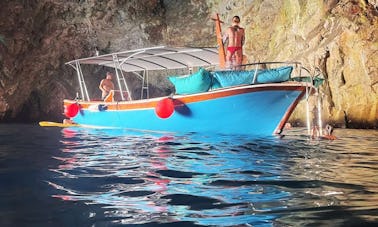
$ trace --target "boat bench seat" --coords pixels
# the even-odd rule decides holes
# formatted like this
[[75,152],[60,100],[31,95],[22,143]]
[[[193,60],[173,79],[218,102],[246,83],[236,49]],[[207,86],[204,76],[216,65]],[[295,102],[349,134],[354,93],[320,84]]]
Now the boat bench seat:
[[233,70],[215,71],[211,72],[201,68],[195,73],[189,75],[181,76],[169,76],[168,78],[170,82],[174,85],[176,94],[191,94],[203,92],[216,89],[229,87],[236,86],[253,84],[270,83],[276,83],[288,81],[290,78],[293,67],[291,66],[285,66],[283,67],[268,69],[258,70],[258,73],[254,70]]

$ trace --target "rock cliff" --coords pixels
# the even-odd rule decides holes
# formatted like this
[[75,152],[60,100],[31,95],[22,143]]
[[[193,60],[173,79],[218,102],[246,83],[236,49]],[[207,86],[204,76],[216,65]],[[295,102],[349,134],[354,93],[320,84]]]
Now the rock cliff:
[[[94,55],[96,47],[101,53],[160,45],[199,46],[216,46],[213,22],[209,19],[214,12],[219,12],[221,17],[227,23],[235,15],[241,16],[241,24],[246,30],[246,42],[244,51],[248,56],[249,62],[262,61],[299,61],[312,70],[319,67],[327,80],[320,93],[325,121],[348,127],[378,128],[378,69],[376,65],[378,61],[378,0],[315,0],[311,1],[291,0],[245,0],[241,1],[221,0],[111,0],[107,1],[85,0],[68,1],[64,0],[2,0],[0,5],[0,118],[2,122],[13,121],[62,120],[62,98],[73,98],[78,89],[74,70],[63,64],[72,59]],[[294,122],[304,122],[304,108],[299,107],[290,120]],[[93,88],[102,76],[102,70],[94,71],[95,77]]]

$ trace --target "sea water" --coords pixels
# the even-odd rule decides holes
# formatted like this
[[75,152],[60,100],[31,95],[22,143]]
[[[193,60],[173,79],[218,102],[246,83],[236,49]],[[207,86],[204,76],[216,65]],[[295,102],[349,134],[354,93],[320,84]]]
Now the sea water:
[[323,140],[310,140],[305,128],[296,128],[284,132],[285,137],[255,137],[239,135],[216,135],[156,133],[121,130],[98,130],[94,129],[41,127],[31,124],[1,124],[0,129],[0,226],[219,226],[364,226],[378,224],[378,130],[336,129],[334,133],[337,137],[335,141]]

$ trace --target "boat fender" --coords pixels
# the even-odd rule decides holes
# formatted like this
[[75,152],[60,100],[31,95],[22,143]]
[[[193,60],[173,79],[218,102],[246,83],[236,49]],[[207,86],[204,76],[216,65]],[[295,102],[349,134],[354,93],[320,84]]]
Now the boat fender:
[[104,111],[108,109],[108,106],[103,104],[99,104],[98,106],[98,110],[100,111]]
[[64,112],[66,117],[71,118],[75,117],[76,116],[80,109],[80,107],[78,103],[73,103],[67,106],[65,106],[65,108]]
[[164,119],[168,118],[173,114],[174,110],[174,106],[173,99],[171,98],[165,98],[161,100],[157,103],[157,104],[155,108],[155,112],[157,116]]

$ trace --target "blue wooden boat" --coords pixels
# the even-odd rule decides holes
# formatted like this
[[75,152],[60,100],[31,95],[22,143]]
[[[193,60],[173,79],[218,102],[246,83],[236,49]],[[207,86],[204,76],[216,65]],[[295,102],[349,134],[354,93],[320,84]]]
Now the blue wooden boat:
[[[297,62],[268,62],[244,65],[238,70],[220,70],[217,48],[174,48],[164,46],[127,51],[74,60],[67,63],[76,70],[80,88],[78,98],[64,100],[65,113],[72,121],[82,126],[147,130],[163,132],[186,132],[265,135],[279,134],[300,100],[314,91],[314,84],[296,79],[302,77],[304,72],[308,71]],[[88,95],[98,91],[89,91],[85,81],[90,78],[84,76],[81,66],[85,64],[97,65],[101,67],[110,67],[115,73],[117,90],[113,91],[106,100],[96,100]],[[176,91],[168,96],[149,98],[149,78],[157,71],[171,71],[179,70],[187,75],[181,76],[167,75],[167,79],[172,83]],[[126,78],[130,73],[139,75],[142,81],[140,99],[134,100]]]

